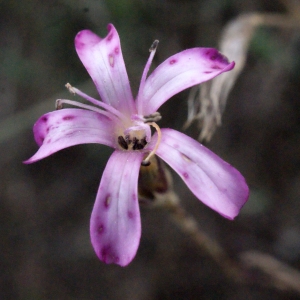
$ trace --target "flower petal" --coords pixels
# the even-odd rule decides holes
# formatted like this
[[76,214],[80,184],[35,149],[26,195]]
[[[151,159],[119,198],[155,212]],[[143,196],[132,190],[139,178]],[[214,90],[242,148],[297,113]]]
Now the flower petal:
[[90,227],[91,240],[95,251],[99,258],[106,263],[114,263],[125,266],[131,262],[135,255],[139,245],[141,230],[141,225],[137,189],[138,178],[141,162],[143,158],[143,152],[121,151],[118,150],[113,153],[108,162],[104,171],[97,196],[92,213]]
[[177,172],[197,198],[205,204],[226,218],[233,219],[238,213],[247,200],[249,195],[249,190],[244,178],[238,171],[211,151],[193,139],[181,133],[171,129],[162,129],[162,140],[156,154],[164,160]]
[[234,66],[234,62],[229,63],[227,59],[215,49],[211,48],[193,48],[181,52],[170,57],[157,67],[147,79],[143,90],[139,93],[137,101],[138,114],[144,115],[148,115],[156,112],[161,105],[174,95],[192,86],[203,82],[209,80],[222,73],[231,70]]
[[92,32],[88,30],[84,30],[78,33],[75,39],[75,45],[78,55],[94,82],[103,102],[111,105],[122,112],[131,114],[131,113],[135,112],[135,108],[128,77],[122,54],[120,42],[118,33],[112,24],[108,24],[108,35],[103,39],[102,39]]
[[71,108],[54,111],[46,114],[39,118],[35,124],[33,129],[36,142],[40,147],[36,154],[23,163],[32,163],[44,158],[62,149],[75,145],[89,143],[98,143],[113,147],[117,146],[116,142],[113,138],[113,128],[114,130],[113,122],[107,117],[97,112],[80,109],[73,109]]

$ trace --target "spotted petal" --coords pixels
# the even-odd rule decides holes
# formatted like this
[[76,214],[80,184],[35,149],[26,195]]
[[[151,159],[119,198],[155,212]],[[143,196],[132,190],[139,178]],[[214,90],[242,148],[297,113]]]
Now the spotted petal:
[[207,81],[224,72],[231,70],[234,66],[234,62],[230,63],[228,61],[225,57],[216,50],[211,48],[193,48],[181,52],[172,56],[159,65],[146,80],[144,87],[138,96],[137,101],[138,113],[142,115],[148,115],[157,111],[162,104],[174,95],[194,85]]
[[138,176],[141,162],[143,158],[143,153],[139,152],[123,151],[116,150],[109,159],[103,174],[91,217],[90,229],[91,239],[94,249],[100,260],[106,263],[114,263],[125,266],[131,262],[135,255],[139,244],[141,232],[141,225],[137,191]]
[[88,30],[84,30],[78,33],[75,39],[75,45],[78,55],[94,82],[103,102],[111,105],[124,113],[130,113],[135,112],[135,108],[128,77],[124,62],[118,33],[112,24],[108,24],[108,35],[102,39],[92,32]]
[[33,129],[36,142],[40,147],[36,154],[26,161],[24,163],[32,163],[44,158],[62,149],[75,145],[89,143],[97,143],[106,145],[112,147],[116,147],[116,143],[113,139],[113,122],[107,117],[97,112],[80,109],[63,109],[48,113],[39,118],[35,124]]
[[240,210],[247,200],[249,195],[249,190],[242,175],[234,168],[208,149],[196,141],[181,133],[171,129],[162,129],[162,140],[156,154],[164,160],[177,172],[197,198],[205,204],[223,216],[232,219],[238,214]]

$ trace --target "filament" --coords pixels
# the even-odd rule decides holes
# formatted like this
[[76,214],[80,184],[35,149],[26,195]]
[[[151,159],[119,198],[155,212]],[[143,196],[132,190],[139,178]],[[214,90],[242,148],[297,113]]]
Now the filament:
[[110,105],[103,102],[95,99],[89,96],[81,91],[75,87],[74,87],[69,83],[68,82],[65,86],[72,94],[76,95],[76,94],[85,99],[93,104],[103,108],[119,118],[124,121],[126,121],[126,117],[116,109]]
[[89,110],[94,111],[101,114],[106,116],[111,119],[117,122],[121,122],[120,121],[115,115],[110,112],[105,111],[96,107],[90,105],[84,104],[80,102],[75,101],[66,99],[57,99],[56,101],[55,108],[58,110],[63,108],[63,104],[67,104],[72,105],[76,107],[78,107]]

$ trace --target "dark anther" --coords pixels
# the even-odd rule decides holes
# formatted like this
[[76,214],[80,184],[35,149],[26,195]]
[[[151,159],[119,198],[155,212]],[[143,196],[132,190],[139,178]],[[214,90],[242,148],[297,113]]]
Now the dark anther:
[[125,140],[128,145],[130,145],[132,141],[131,139],[130,141],[130,136],[129,135],[125,135]]
[[61,103],[60,99],[57,99],[55,105],[55,109],[58,110],[62,109],[63,107],[62,103]]
[[149,50],[149,52],[151,52],[155,50],[156,50],[157,47],[159,42],[158,40],[155,40],[152,44]]
[[141,139],[140,142],[140,144],[142,145],[143,149],[147,143],[146,138],[147,137],[145,137]]
[[128,149],[128,145],[123,137],[124,136],[119,136],[118,139],[118,143],[123,149],[127,150]]
[[148,166],[152,163],[150,161],[146,161],[144,159],[141,163],[142,166]]
[[132,141],[133,145],[133,149],[132,147],[133,150],[138,150],[138,145],[139,141],[135,136]]
[[135,150],[142,150],[146,145],[147,144],[146,137],[139,139],[135,137],[134,136],[131,140],[129,135],[125,135],[125,139],[123,136],[119,136],[118,139],[118,143],[122,148],[126,150],[130,149]]

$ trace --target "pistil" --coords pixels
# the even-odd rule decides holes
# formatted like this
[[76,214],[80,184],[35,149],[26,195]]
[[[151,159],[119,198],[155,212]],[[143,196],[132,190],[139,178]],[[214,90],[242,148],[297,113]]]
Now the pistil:
[[141,165],[144,166],[149,166],[150,164],[150,159],[156,152],[159,146],[161,139],[161,131],[159,126],[154,122],[150,122],[146,124],[148,124],[155,128],[157,132],[157,140],[155,146],[151,152],[148,155],[142,162]]

